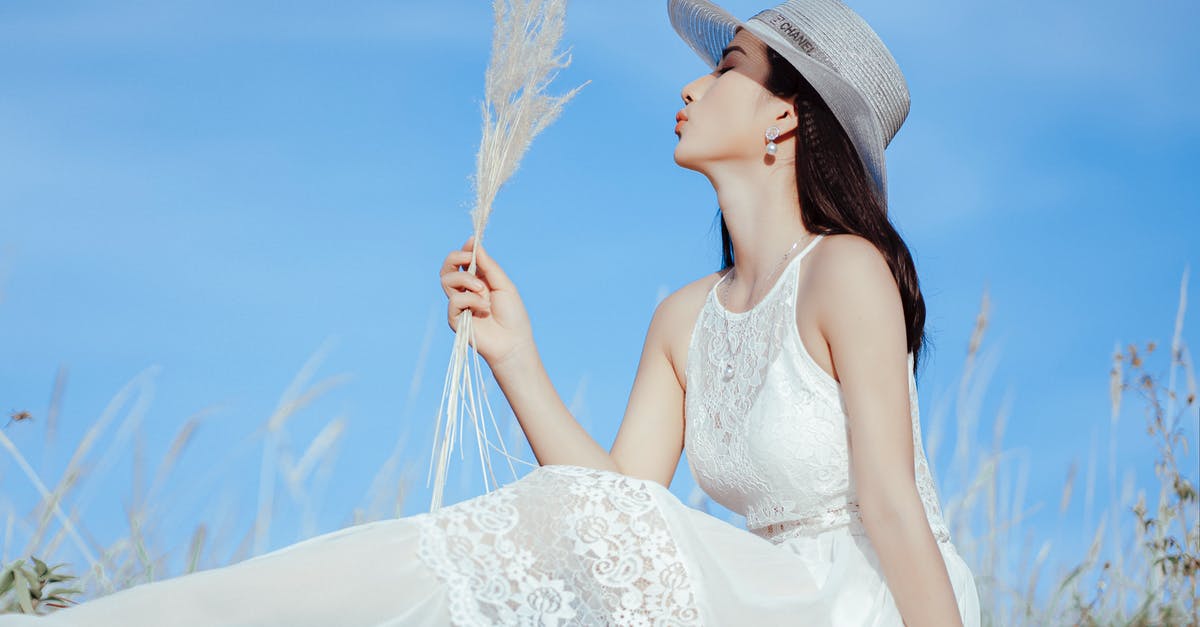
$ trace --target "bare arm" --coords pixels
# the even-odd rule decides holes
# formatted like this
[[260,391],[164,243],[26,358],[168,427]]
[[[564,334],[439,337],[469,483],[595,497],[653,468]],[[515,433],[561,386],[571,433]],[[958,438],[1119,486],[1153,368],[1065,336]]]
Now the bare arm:
[[553,386],[534,344],[530,342],[527,346],[504,361],[491,365],[492,371],[504,393],[540,465],[567,464],[620,472],[613,459],[579,423],[572,415]]
[[627,475],[656,481],[668,487],[682,454],[683,442],[683,392],[669,358],[669,326],[678,313],[672,302],[664,301],[656,311],[649,328],[627,408],[611,452],[606,452],[571,415],[552,385],[532,345],[508,359],[491,367],[541,464],[571,464],[613,470]]
[[852,474],[856,482],[864,526],[880,558],[885,578],[906,625],[962,625],[957,604],[944,560],[931,530],[916,485],[907,368],[907,343],[903,307],[898,288],[884,257],[868,240],[854,235],[829,237],[827,272],[821,272],[821,293],[831,295],[823,302],[819,322],[828,341],[843,390],[849,423]]
[[690,333],[700,309],[702,298],[705,292],[707,279],[701,279],[670,295],[659,304],[652,319],[626,411],[611,454],[626,475],[655,481],[669,488],[682,454],[684,443],[684,384],[681,376]]
[[486,359],[515,414],[540,465],[565,464],[597,468],[653,480],[668,486],[682,452],[683,418],[682,389],[669,356],[679,336],[671,331],[687,319],[679,297],[672,295],[657,309],[649,330],[625,416],[611,452],[606,452],[571,414],[553,386],[537,350],[527,316],[514,285],[481,245],[477,258],[479,279],[457,270],[470,262],[470,241],[459,251],[451,252],[442,268],[442,283],[450,300],[449,323],[456,329],[458,313],[465,309],[472,310],[477,350]]

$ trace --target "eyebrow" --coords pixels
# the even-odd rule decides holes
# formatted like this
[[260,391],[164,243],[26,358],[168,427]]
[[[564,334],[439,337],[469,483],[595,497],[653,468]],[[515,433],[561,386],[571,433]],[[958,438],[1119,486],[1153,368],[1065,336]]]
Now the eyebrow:
[[730,53],[736,51],[741,53],[746,54],[745,50],[736,45],[732,45],[727,47],[723,50],[721,55],[721,59],[723,59]]

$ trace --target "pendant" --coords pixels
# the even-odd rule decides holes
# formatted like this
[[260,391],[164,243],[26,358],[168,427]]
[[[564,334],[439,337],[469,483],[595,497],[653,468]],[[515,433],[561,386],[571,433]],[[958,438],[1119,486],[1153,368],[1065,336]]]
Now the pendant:
[[723,374],[723,381],[729,381],[733,378],[734,374],[734,368],[732,363],[727,362]]

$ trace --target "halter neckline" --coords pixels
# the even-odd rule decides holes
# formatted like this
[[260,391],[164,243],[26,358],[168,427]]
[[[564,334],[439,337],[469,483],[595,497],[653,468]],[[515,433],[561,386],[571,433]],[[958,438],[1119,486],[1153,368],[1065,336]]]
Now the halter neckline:
[[709,297],[716,307],[724,316],[734,320],[751,314],[757,310],[770,299],[783,283],[791,268],[802,259],[826,234],[818,234],[794,257],[786,264],[770,288],[759,301],[743,312],[735,312],[728,309],[725,305],[721,303],[716,295],[718,286],[729,276],[730,271],[724,275],[710,288]]

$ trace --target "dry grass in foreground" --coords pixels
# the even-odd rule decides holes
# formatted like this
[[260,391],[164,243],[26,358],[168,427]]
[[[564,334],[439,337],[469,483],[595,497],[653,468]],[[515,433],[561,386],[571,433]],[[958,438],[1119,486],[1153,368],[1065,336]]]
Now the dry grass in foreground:
[[[984,611],[984,625],[1198,625],[1197,582],[1200,566],[1200,509],[1195,488],[1199,467],[1186,435],[1200,430],[1194,363],[1183,337],[1188,275],[1185,269],[1168,355],[1152,340],[1140,348],[1132,344],[1115,351],[1110,372],[1108,476],[1110,493],[1117,496],[1116,481],[1117,426],[1124,410],[1140,410],[1157,456],[1138,468],[1154,469],[1158,494],[1133,493],[1133,483],[1127,480],[1119,496],[1102,505],[1098,523],[1091,529],[1070,528],[1060,537],[1030,521],[1042,503],[1027,506],[1024,499],[1030,461],[1002,445],[1006,422],[1006,407],[997,412],[990,442],[971,441],[981,416],[979,409],[986,376],[980,376],[980,348],[989,317],[986,294],[971,341],[954,405],[957,438],[948,473],[937,473],[940,485],[946,477],[969,477],[962,485],[939,492],[955,544],[974,571]],[[1076,466],[1072,463],[1058,501],[1060,517],[1068,511],[1074,491]],[[1090,539],[1085,554],[1054,553],[1055,544],[1077,544],[1080,538]],[[1088,466],[1085,511],[1090,510],[1095,489],[1094,456]],[[932,460],[935,456],[940,430],[930,433],[926,447]],[[1052,562],[1060,567],[1059,572],[1046,572]],[[1072,417],[1082,428],[1087,418]]]

